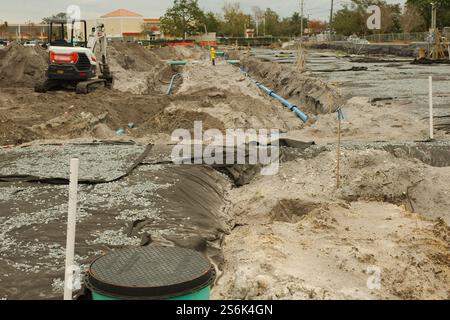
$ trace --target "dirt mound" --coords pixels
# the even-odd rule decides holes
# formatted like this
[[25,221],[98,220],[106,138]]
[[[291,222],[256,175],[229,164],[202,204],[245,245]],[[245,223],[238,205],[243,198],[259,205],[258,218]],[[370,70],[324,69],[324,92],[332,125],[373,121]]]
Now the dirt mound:
[[191,47],[184,47],[179,46],[175,47],[163,47],[151,50],[156,54],[159,58],[163,60],[182,59],[199,59],[207,55],[206,50],[200,48],[195,46]]
[[301,74],[292,67],[268,62],[264,62],[252,57],[244,57],[241,61],[250,74],[265,85],[279,94],[284,98],[289,100],[298,105],[303,110],[308,113],[319,114],[326,114],[335,112],[344,101],[341,96],[335,88],[321,80],[304,74]]
[[277,128],[284,131],[301,129],[303,123],[289,109],[282,106],[275,100],[263,93],[249,78],[244,76],[237,68],[220,60],[214,68],[207,59],[191,63],[183,68],[183,81],[173,98],[178,100],[178,108],[196,110],[200,109],[223,122],[226,128],[264,129],[271,128]]
[[161,67],[164,63],[160,60],[158,56],[151,51],[135,43],[110,42],[108,49],[109,58],[114,61],[126,70],[141,71],[141,72],[148,71],[156,67]]
[[0,146],[5,145],[12,145],[19,144],[31,140],[35,138],[34,134],[27,129],[19,126],[14,123],[11,119],[0,113]]
[[166,84],[170,79],[173,73],[172,69],[165,63],[153,52],[135,43],[112,42],[108,49],[110,68],[114,78],[114,88],[123,92],[130,92],[136,94],[149,94],[153,92],[163,92],[166,88]]
[[46,51],[39,46],[33,47],[27,47],[17,44],[13,44],[3,51],[0,51],[0,87],[16,87],[20,86],[25,87],[32,87],[43,79],[48,66],[48,59]]
[[[152,95],[144,96],[104,89],[99,89],[87,95],[78,95],[74,92],[58,91],[41,94],[33,93],[29,88],[9,88],[1,90],[0,99],[0,145],[17,144],[28,142],[38,139],[66,139],[83,138],[106,139],[121,139],[114,131],[122,127],[125,131],[124,139],[131,139],[145,136],[150,133],[145,130],[140,130],[146,120],[150,119],[162,111],[170,103],[166,95]],[[128,123],[135,123],[136,129],[128,129]]]
[[224,123],[205,112],[189,110],[183,110],[181,109],[168,107],[146,122],[141,129],[148,132],[153,132],[155,133],[162,132],[170,134],[177,129],[186,129],[190,131],[193,131],[195,121],[202,121],[203,129],[205,130],[214,129],[218,129],[224,132],[225,130]]
[[[425,166],[420,162],[416,160],[410,161],[397,158],[383,151],[371,150],[365,151],[346,151],[342,153],[343,179],[342,184],[341,197],[349,201],[364,200],[375,200],[400,204],[405,199],[405,195],[409,187],[423,177],[423,171]],[[332,153],[327,156],[328,160],[334,164],[335,154]]]

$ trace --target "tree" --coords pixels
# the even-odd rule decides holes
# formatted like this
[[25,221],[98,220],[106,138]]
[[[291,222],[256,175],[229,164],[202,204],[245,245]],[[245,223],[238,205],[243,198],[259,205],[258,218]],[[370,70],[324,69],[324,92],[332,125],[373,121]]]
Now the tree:
[[264,10],[257,6],[253,6],[252,9],[253,18],[255,23],[256,33],[257,36],[260,36],[262,34],[264,26],[263,27],[264,15]]
[[267,8],[264,15],[265,21],[265,30],[267,35],[270,35],[275,36],[279,35],[280,27],[280,20],[279,16],[276,12],[269,8]]
[[[387,2],[383,0],[352,0],[352,5],[344,5],[342,9],[337,11],[333,19],[333,29],[338,33],[345,35],[375,33],[394,33],[402,31],[400,22],[401,18],[401,7],[397,4],[387,4]],[[381,11],[381,30],[370,31],[367,27],[367,20],[371,14],[367,13],[367,8],[371,5],[376,5],[380,7]]]
[[4,34],[6,33],[7,36],[8,27],[8,23],[6,20],[4,23],[0,24],[0,32],[1,38],[6,38]]
[[408,33],[415,32],[424,31],[427,29],[425,19],[421,16],[420,12],[416,6],[410,5],[406,5],[400,21],[403,32]]
[[220,21],[220,17],[218,17],[215,13],[211,12],[209,12],[205,14],[204,23],[208,32],[217,32],[219,29]]
[[345,5],[342,9],[337,11],[333,18],[332,28],[336,33],[348,36],[354,34],[364,34],[367,28],[366,21],[360,11],[353,4],[352,7]]
[[308,28],[310,32],[310,33],[315,34],[321,33],[327,29],[327,22],[322,21],[318,20],[312,20],[308,22]]
[[387,4],[385,3],[380,6],[381,8],[381,28],[380,33],[401,33],[401,8],[399,4]]
[[450,0],[407,0],[406,3],[407,6],[415,7],[417,9],[424,20],[427,28],[431,27],[431,3],[435,3],[437,7],[437,24],[438,28],[450,26]]
[[161,19],[161,28],[164,33],[168,34],[186,39],[187,35],[191,35],[202,31],[204,28],[205,15],[198,5],[198,0],[174,0],[173,6],[169,8]]
[[233,37],[240,37],[244,36],[246,27],[250,26],[249,16],[244,13],[240,8],[239,3],[225,3],[223,10],[223,20],[220,26],[219,32],[221,35],[225,35]]
[[42,21],[42,23],[47,24],[52,20],[67,20],[68,17],[66,12],[61,12],[59,13],[51,15],[53,16],[43,18]]

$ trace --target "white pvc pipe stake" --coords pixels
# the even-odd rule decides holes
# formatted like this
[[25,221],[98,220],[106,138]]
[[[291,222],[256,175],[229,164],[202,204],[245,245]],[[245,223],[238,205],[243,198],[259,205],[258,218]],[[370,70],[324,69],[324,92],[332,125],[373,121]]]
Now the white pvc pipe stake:
[[434,121],[433,116],[434,118],[433,109],[433,80],[432,76],[429,76],[429,108],[430,126],[430,139],[433,140],[434,138]]
[[64,300],[72,300],[73,281],[74,263],[75,235],[77,205],[78,174],[79,164],[79,159],[73,158],[70,162],[70,176],[69,193],[68,216],[67,230],[66,249],[65,274],[64,289]]

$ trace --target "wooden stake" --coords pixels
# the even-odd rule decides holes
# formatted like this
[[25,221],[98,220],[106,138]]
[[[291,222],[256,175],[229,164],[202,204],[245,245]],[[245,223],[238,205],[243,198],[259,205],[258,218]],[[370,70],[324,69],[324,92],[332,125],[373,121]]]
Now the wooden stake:
[[67,229],[66,250],[65,272],[64,291],[64,300],[72,300],[73,281],[74,263],[75,235],[77,205],[78,174],[79,164],[79,159],[73,158],[70,162],[70,175],[69,194],[68,217]]

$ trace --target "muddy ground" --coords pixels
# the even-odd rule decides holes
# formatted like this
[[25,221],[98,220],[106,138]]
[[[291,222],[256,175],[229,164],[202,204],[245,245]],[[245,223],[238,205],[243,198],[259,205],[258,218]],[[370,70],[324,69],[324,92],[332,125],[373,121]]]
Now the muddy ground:
[[[425,81],[429,73],[436,78],[437,109],[440,117],[450,113],[449,67],[413,67],[406,61],[396,62],[396,66],[365,62],[368,71],[343,71],[360,57],[341,57],[330,51],[310,51],[307,57],[307,73],[301,74],[291,65],[263,61],[251,53],[229,52],[242,59],[242,70],[221,60],[213,68],[202,49],[166,48],[150,51],[137,45],[117,44],[110,48],[112,70],[115,75],[114,90],[102,89],[86,96],[60,90],[43,94],[34,93],[31,86],[43,76],[28,65],[43,54],[22,48],[0,53],[0,70],[7,68],[13,54],[23,65],[9,82],[0,80],[0,145],[4,145],[0,158],[4,174],[33,174],[33,163],[48,167],[52,162],[68,160],[69,154],[60,152],[74,143],[98,141],[137,142],[140,149],[151,143],[161,145],[163,158],[167,160],[171,132],[178,128],[193,129],[193,122],[203,120],[203,129],[279,129],[285,138],[318,144],[305,149],[285,146],[279,173],[262,177],[255,170],[242,185],[230,179],[232,175],[208,168],[147,166],[153,161],[143,160],[131,176],[109,185],[83,188],[81,224],[87,226],[77,240],[79,262],[84,266],[99,254],[129,245],[182,245],[195,248],[208,256],[218,268],[218,278],[213,289],[214,299],[450,299],[450,185],[449,137],[445,130],[436,130],[436,142],[426,143],[428,132]],[[63,262],[62,245],[64,241],[65,186],[49,187],[34,194],[35,185],[6,179],[0,184],[0,228],[4,248],[0,253],[0,264],[7,272],[0,276],[0,298],[60,298]],[[306,125],[290,111],[259,90],[252,78],[273,89],[308,113],[310,120]],[[114,157],[106,157],[117,147],[100,144],[100,148],[79,151],[80,157],[102,158],[97,167],[109,168],[118,164]],[[339,106],[343,109],[340,187],[336,186],[337,124],[335,111]],[[182,72],[182,81],[177,81],[172,97],[165,94],[171,75]],[[142,232],[129,233],[127,222],[148,219]],[[164,62],[170,59],[186,59],[190,63],[181,69],[172,69]],[[381,285],[374,288],[367,284],[378,271]],[[43,153],[40,144],[57,143],[65,146],[51,146]],[[211,222],[204,224],[195,216],[199,212]],[[30,152],[30,156],[14,158],[23,151]],[[115,133],[120,127],[126,132],[122,135]],[[127,192],[133,195],[130,201],[125,200]],[[44,245],[30,245],[42,239]],[[193,186],[201,187],[190,196]],[[207,204],[207,210],[199,203],[199,199]],[[57,170],[44,170],[47,176]],[[41,155],[41,160],[33,160],[33,156]],[[172,199],[169,206],[163,198]],[[209,181],[204,186],[198,179]],[[18,147],[25,143],[30,149]],[[94,172],[95,162],[89,162]],[[156,241],[146,241],[148,235]]]

